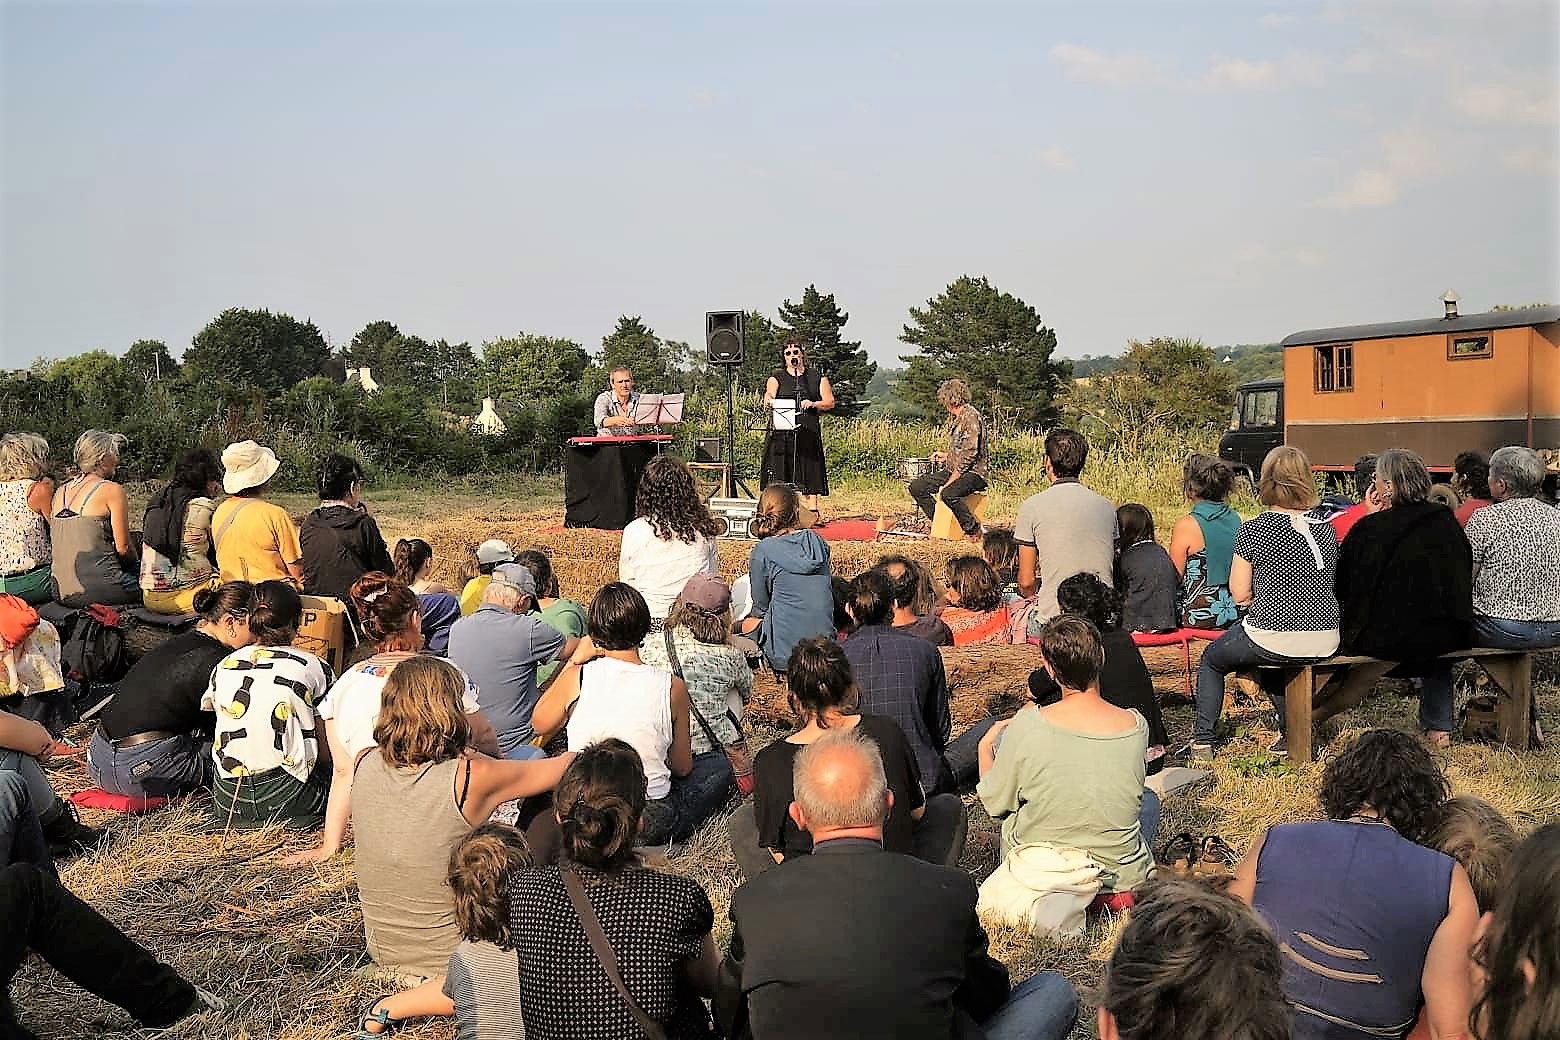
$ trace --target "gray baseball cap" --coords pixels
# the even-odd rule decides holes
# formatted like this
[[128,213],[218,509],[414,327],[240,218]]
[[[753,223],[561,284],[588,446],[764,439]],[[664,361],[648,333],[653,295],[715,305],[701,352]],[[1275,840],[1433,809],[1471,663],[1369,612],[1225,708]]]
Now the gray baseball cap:
[[535,599],[537,595],[537,590],[534,576],[528,568],[522,565],[510,563],[497,566],[492,573],[492,579],[494,583],[505,584],[515,587],[524,595]]

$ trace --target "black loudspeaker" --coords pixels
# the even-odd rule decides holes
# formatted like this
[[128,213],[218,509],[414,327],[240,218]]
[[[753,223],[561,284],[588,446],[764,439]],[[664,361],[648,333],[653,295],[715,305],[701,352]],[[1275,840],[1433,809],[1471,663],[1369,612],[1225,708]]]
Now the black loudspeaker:
[[744,358],[744,311],[714,311],[706,313],[706,338],[708,363],[712,365],[731,366],[741,365]]
[[694,459],[695,463],[714,464],[722,462],[723,448],[723,440],[719,437],[711,437],[709,438],[696,438],[695,443],[695,450]]

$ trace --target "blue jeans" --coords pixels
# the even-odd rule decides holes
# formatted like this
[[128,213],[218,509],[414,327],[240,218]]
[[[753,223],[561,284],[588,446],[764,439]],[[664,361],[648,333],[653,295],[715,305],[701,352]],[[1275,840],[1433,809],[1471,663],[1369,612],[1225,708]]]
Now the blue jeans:
[[52,786],[37,759],[18,751],[0,749],[0,771],[16,772],[26,785],[31,806],[42,824],[47,825],[68,810]]
[[1047,971],[1037,973],[1013,988],[1006,1002],[982,1024],[987,1040],[1066,1040],[1076,1024],[1078,1009],[1077,995],[1071,984],[1059,973]]
[[108,792],[132,798],[175,798],[210,787],[214,771],[211,744],[192,735],[182,734],[121,749],[116,748],[99,729],[93,731],[86,755],[88,771],[99,787]]
[[[1230,673],[1260,665],[1296,665],[1314,662],[1320,658],[1292,658],[1270,652],[1257,644],[1247,635],[1243,622],[1238,622],[1222,636],[1205,649],[1200,660],[1195,697],[1196,715],[1193,740],[1200,744],[1213,742],[1215,730],[1222,714],[1225,677]],[[1278,710],[1280,730],[1285,726],[1283,682],[1278,673],[1258,672],[1258,682]]]
[[1145,787],[1143,791],[1139,817],[1141,837],[1145,845],[1151,850],[1157,837],[1161,815],[1161,799],[1158,793],[1151,788]]
[[1476,613],[1474,618],[1476,636],[1475,641],[1477,646],[1513,650],[1544,649],[1560,646],[1560,621],[1525,621],[1497,618]]
[[548,757],[544,749],[528,743],[523,743],[502,755],[505,759],[515,761],[525,761],[542,759]]
[[716,811],[724,805],[734,787],[734,773],[724,750],[718,748],[693,757],[693,769],[684,777],[673,777],[671,789],[666,797],[646,803],[640,841],[647,846],[686,841]]
[[15,863],[31,863],[52,874],[52,861],[42,830],[27,781],[17,771],[0,768],[0,869]]

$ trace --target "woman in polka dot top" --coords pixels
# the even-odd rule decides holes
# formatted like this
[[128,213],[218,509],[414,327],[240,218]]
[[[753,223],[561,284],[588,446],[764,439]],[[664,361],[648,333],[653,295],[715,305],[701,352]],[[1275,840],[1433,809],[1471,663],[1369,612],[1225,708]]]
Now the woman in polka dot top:
[[[1297,447],[1279,446],[1264,458],[1257,491],[1267,510],[1242,525],[1236,539],[1229,585],[1235,600],[1247,608],[1244,618],[1203,652],[1196,694],[1196,723],[1192,742],[1183,751],[1192,759],[1212,758],[1214,733],[1222,711],[1225,675],[1257,665],[1307,663],[1335,654],[1339,641],[1339,607],[1334,588],[1339,543],[1331,527],[1316,510],[1318,497],[1307,457]],[[1277,672],[1258,672],[1259,681],[1277,709],[1280,728],[1285,722],[1283,688]],[[1283,736],[1271,748],[1278,753],[1287,749]]]

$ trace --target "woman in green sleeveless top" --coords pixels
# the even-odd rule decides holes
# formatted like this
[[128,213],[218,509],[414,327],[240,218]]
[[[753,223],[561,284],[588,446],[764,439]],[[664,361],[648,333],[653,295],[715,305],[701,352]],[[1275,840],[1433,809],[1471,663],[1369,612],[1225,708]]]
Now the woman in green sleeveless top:
[[1183,473],[1183,493],[1193,504],[1189,514],[1179,519],[1173,528],[1169,554],[1182,579],[1181,625],[1187,629],[1226,630],[1239,619],[1240,611],[1228,588],[1235,541],[1242,518],[1225,502],[1234,485],[1234,472],[1228,464],[1212,455],[1196,452],[1187,459]]

